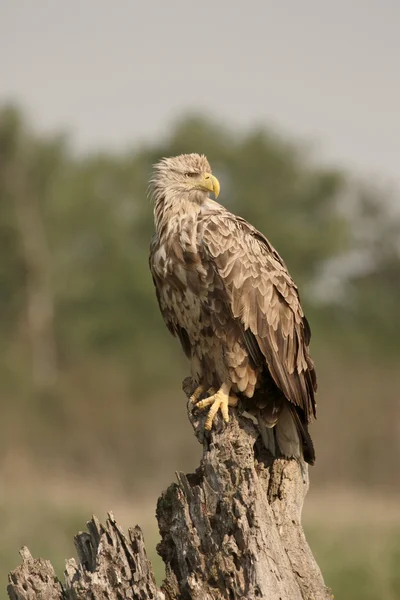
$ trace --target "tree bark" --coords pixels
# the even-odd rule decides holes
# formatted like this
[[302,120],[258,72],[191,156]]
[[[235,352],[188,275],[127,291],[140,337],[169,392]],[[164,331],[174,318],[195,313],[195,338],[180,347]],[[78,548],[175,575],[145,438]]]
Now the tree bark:
[[158,500],[157,515],[161,537],[158,552],[165,562],[166,576],[160,590],[156,586],[152,569],[147,557],[140,527],[129,530],[127,539],[110,512],[105,526],[100,525],[95,516],[88,524],[88,533],[79,533],[75,539],[79,564],[73,559],[67,560],[64,584],[58,581],[49,562],[32,558],[27,548],[20,552],[24,562],[9,575],[8,593],[11,600],[84,600],[150,599],[159,600],[326,600],[332,598],[308,545],[301,524],[301,511],[308,488],[308,473],[304,474],[295,460],[273,459],[262,446],[257,428],[253,421],[232,410],[229,424],[223,425],[219,417],[213,432],[204,434],[204,414],[188,410],[189,418],[204,449],[201,464],[194,474],[177,474],[178,483],[170,486]]

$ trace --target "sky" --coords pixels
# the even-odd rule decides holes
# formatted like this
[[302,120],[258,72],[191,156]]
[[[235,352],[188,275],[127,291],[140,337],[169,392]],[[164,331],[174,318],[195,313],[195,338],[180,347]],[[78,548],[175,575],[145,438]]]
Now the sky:
[[76,149],[85,150],[101,146],[117,149],[165,136],[174,122],[188,112],[202,112],[233,128],[240,130],[262,124],[312,144],[318,157],[378,181],[387,181],[400,191],[400,0],[196,0],[113,0],[0,0],[0,101],[16,100],[28,113],[35,127],[46,131],[69,130]]

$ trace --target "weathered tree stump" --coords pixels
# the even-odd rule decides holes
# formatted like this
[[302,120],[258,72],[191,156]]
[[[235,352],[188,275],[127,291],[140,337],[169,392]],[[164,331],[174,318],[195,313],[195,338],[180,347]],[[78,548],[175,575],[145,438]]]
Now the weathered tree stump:
[[230,423],[225,426],[219,421],[211,433],[204,436],[204,415],[194,412],[188,415],[198,438],[203,443],[204,453],[200,466],[193,475],[178,474],[178,483],[170,486],[158,500],[157,515],[161,536],[158,551],[166,565],[166,577],[160,589],[156,586],[151,565],[147,558],[142,534],[139,527],[130,529],[126,538],[111,513],[103,527],[94,516],[88,524],[88,533],[79,533],[75,539],[79,564],[73,559],[67,560],[64,583],[58,582],[50,562],[33,558],[25,547],[21,552],[23,563],[9,575],[8,593],[11,600],[118,600],[122,599],[147,600],[327,600],[331,597],[305,538],[301,523],[301,511],[308,488],[308,475],[304,477],[298,463],[294,460],[274,459],[263,449],[255,423],[232,410]]

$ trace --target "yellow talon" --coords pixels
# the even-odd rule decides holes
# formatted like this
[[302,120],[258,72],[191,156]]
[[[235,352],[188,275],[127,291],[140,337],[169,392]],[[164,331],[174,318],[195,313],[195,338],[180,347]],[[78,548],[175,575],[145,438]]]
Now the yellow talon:
[[190,397],[190,401],[194,404],[198,405],[198,401],[202,394],[207,391],[208,394],[213,395],[217,392],[216,391],[213,387],[207,388],[202,385],[199,385]]
[[[198,402],[196,406],[201,410],[211,406],[204,426],[206,430],[211,430],[214,419],[219,409],[225,422],[229,422],[229,417],[228,406],[236,406],[238,402],[237,397],[229,394],[230,390],[230,385],[224,383],[219,390],[207,398]],[[213,389],[208,391],[214,391]]]
[[190,401],[194,404],[197,402],[200,397],[206,390],[206,389],[203,385],[199,385],[194,391],[190,397]]

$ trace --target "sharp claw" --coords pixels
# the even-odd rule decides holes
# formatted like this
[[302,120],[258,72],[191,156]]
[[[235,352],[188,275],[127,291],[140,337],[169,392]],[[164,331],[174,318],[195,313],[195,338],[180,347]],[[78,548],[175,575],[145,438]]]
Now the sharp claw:
[[206,390],[203,385],[199,385],[194,391],[192,395],[191,395],[189,399],[191,403],[196,404],[199,398]]

